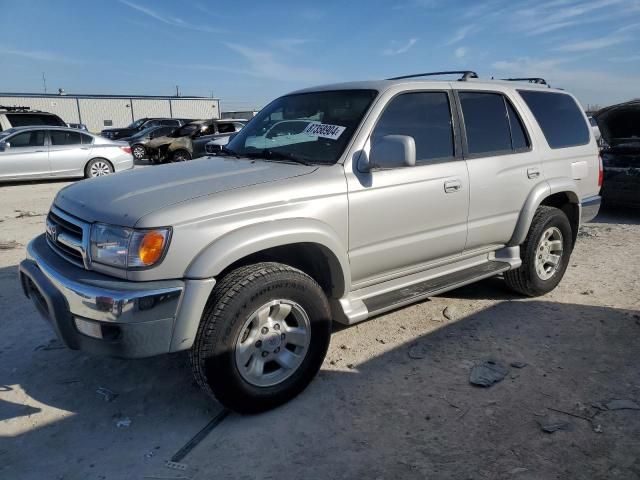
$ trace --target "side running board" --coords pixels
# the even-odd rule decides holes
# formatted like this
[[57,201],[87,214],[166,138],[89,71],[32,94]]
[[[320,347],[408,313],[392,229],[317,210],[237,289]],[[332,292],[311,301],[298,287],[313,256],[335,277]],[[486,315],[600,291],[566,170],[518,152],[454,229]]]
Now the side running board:
[[488,262],[455,272],[375,296],[362,300],[369,313],[369,317],[410,304],[434,295],[486,278],[499,274],[510,269],[510,263],[498,261],[488,261]]

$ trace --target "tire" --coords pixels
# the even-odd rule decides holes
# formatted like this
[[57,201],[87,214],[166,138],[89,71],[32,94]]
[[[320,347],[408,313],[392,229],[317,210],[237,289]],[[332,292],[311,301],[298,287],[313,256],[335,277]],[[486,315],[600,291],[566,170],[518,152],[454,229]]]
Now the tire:
[[94,178],[114,173],[114,169],[112,165],[108,160],[101,158],[94,158],[88,162],[85,168],[85,178]]
[[562,210],[547,206],[540,206],[535,214],[525,241],[520,247],[520,254],[523,264],[517,269],[505,272],[504,278],[508,286],[516,292],[531,297],[543,295],[551,291],[559,284],[568,266],[573,244],[572,228],[566,215]]
[[172,153],[171,157],[171,161],[174,162],[181,162],[191,160],[191,154],[186,150],[180,149],[182,150],[177,150]]
[[[197,382],[205,392],[214,397],[226,407],[240,413],[257,413],[274,408],[290,400],[304,390],[318,372],[326,355],[331,333],[331,319],[328,301],[320,286],[310,277],[300,270],[278,263],[260,263],[239,268],[226,275],[215,288],[205,308],[190,356],[193,373]],[[287,364],[292,368],[283,368],[280,362]],[[300,334],[306,329],[306,337]],[[258,368],[261,361],[264,369]]]
[[146,156],[146,150],[144,146],[144,145],[139,144],[135,144],[132,148],[132,153],[133,157],[137,160],[141,160],[145,158]]

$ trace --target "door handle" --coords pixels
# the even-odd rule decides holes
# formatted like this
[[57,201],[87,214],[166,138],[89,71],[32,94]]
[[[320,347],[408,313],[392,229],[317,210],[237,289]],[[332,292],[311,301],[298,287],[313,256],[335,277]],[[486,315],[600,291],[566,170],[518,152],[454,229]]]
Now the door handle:
[[450,181],[445,181],[444,186],[445,193],[453,193],[458,191],[462,189],[462,184],[460,180],[448,180]]
[[46,150],[36,150],[35,153],[42,153],[46,152]]
[[528,168],[527,171],[527,176],[529,179],[533,179],[539,177],[540,173],[540,172],[538,168]]

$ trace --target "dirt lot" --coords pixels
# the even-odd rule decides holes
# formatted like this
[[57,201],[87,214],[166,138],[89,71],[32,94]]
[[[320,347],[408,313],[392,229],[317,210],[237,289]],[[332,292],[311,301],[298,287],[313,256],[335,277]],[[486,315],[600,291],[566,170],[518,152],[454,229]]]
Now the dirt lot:
[[[640,401],[640,214],[636,212],[604,212],[582,231],[567,274],[557,290],[542,298],[525,300],[511,294],[497,277],[348,328],[335,329],[331,349],[319,376],[303,394],[288,405],[258,417],[229,415],[180,461],[185,470],[170,469],[165,464],[222,410],[193,384],[185,354],[133,361],[93,357],[63,348],[20,291],[16,269],[29,239],[43,231],[44,216],[56,192],[67,183],[54,182],[0,187],[0,242],[17,241],[17,247],[0,251],[0,479],[102,479],[315,478],[560,479],[640,479],[640,410],[614,408],[634,405],[610,400]],[[504,380],[487,389],[469,384],[471,367],[490,358],[510,368]],[[102,386],[118,395],[108,401],[96,391]],[[551,433],[542,432],[541,425],[567,429]],[[31,211],[39,216],[20,216],[20,211]],[[514,361],[527,366],[510,367]]]

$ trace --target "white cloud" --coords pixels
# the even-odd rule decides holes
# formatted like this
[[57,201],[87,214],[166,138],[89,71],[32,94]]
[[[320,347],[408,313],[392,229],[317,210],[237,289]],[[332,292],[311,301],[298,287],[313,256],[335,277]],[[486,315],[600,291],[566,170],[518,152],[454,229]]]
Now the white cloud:
[[454,54],[456,58],[461,59],[465,57],[468,52],[468,48],[466,47],[459,47],[455,49]]
[[446,46],[452,45],[461,41],[465,39],[467,36],[476,32],[481,29],[477,26],[472,24],[473,25],[466,25],[457,29],[454,33],[452,37],[446,42],[443,44]]
[[411,38],[404,44],[398,46],[398,42],[391,42],[396,45],[394,46],[386,48],[382,51],[382,55],[397,55],[405,53],[410,49],[417,43],[418,39],[416,38]]
[[209,27],[210,26],[201,26],[192,24],[178,17],[160,13],[157,11],[139,4],[126,0],[119,0],[119,2],[145,15],[158,21],[171,26],[209,33],[218,33],[222,30]]
[[632,39],[629,37],[621,36],[618,34],[602,37],[566,44],[558,47],[554,50],[566,52],[576,52],[591,51],[608,47],[622,43]]
[[279,38],[269,42],[270,45],[274,47],[285,51],[290,53],[294,53],[298,51],[299,47],[312,41],[313,40],[308,39],[298,38]]
[[227,47],[237,53],[247,61],[249,65],[245,73],[253,76],[291,82],[320,82],[326,79],[327,75],[319,70],[308,68],[289,65],[278,59],[272,51],[261,50],[233,43],[224,43]]
[[68,63],[82,63],[77,60],[73,59],[51,52],[46,51],[26,50],[17,49],[0,45],[0,55],[16,56],[32,60],[51,62]]

